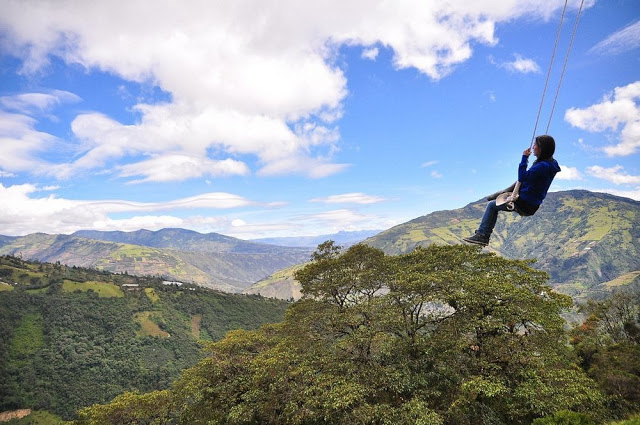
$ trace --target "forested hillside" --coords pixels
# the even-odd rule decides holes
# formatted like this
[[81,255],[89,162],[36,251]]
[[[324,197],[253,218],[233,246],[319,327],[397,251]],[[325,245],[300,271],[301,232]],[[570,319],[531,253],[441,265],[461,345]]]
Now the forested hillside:
[[606,302],[588,304],[588,321],[568,334],[561,313],[573,304],[571,298],[550,290],[546,273],[531,268],[529,262],[503,258],[470,246],[430,246],[392,257],[362,243],[343,252],[330,242],[318,247],[313,262],[294,273],[305,296],[288,309],[284,322],[252,331],[235,331],[209,346],[210,355],[183,373],[170,389],[143,394],[124,393],[107,405],[96,405],[80,411],[78,424],[305,424],[413,424],[462,425],[480,424],[513,425],[573,424],[594,425],[625,418],[640,411],[640,293],[620,293]]
[[194,365],[203,355],[201,341],[213,341],[221,338],[231,329],[254,329],[263,324],[282,321],[288,303],[259,297],[227,294],[191,285],[170,285],[158,278],[132,276],[53,264],[24,261],[14,257],[0,257],[0,411],[24,408],[50,411],[68,419],[73,417],[78,408],[108,401],[125,391],[149,391],[167,388],[183,369]]

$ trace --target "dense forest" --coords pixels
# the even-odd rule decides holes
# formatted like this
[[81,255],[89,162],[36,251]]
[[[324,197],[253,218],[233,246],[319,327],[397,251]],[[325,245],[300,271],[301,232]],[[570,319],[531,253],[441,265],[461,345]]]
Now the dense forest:
[[138,277],[54,264],[24,261],[14,257],[6,256],[0,259],[0,411],[27,408],[49,411],[67,419],[75,417],[77,409],[97,403],[105,403],[127,390],[145,392],[168,388],[184,369],[193,366],[203,357],[202,342],[219,340],[231,329],[255,329],[264,324],[282,321],[288,303],[259,297],[227,294],[204,288],[167,282],[158,277]]
[[144,393],[126,392],[109,403],[80,410],[77,424],[453,424],[638,424],[640,409],[640,295],[639,291],[618,292],[605,301],[592,302],[582,307],[586,320],[569,331],[561,314],[573,305],[571,298],[553,291],[547,284],[548,275],[531,267],[531,261],[506,259],[470,246],[430,246],[392,257],[377,249],[360,244],[343,251],[330,242],[319,246],[311,263],[295,273],[302,286],[303,298],[289,307],[283,322],[251,330],[235,330],[219,341],[207,343],[207,356],[181,374],[169,389]]

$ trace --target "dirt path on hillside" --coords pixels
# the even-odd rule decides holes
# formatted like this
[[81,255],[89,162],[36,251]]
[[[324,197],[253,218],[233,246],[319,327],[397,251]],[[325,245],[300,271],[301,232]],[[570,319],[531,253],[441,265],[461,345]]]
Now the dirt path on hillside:
[[13,419],[18,419],[22,418],[31,414],[31,410],[29,409],[21,409],[19,410],[0,412],[0,422],[7,422]]

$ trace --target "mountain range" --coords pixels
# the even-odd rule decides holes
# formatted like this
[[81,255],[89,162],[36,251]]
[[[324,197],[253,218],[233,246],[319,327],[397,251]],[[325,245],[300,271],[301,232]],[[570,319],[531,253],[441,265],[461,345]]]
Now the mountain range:
[[[287,299],[300,297],[300,287],[292,276],[296,269],[309,260],[312,249],[309,245],[331,239],[347,247],[375,231],[349,232],[305,238],[281,238],[246,241],[214,233],[203,234],[186,229],[163,229],[158,231],[141,230],[133,232],[80,231],[70,235],[33,234],[20,237],[0,236],[0,254],[22,255],[26,258],[86,267],[92,267],[118,273],[159,276],[230,292],[258,293],[265,296]],[[531,217],[520,217],[515,214],[501,213],[489,246],[485,250],[508,258],[536,260],[535,267],[549,272],[551,286],[578,299],[586,297],[602,297],[613,287],[640,281],[640,202],[611,195],[580,190],[550,193],[537,213]],[[418,246],[433,244],[459,244],[462,237],[473,234],[482,216],[486,201],[482,199],[457,209],[437,211],[370,236],[363,242],[391,254],[406,253]],[[264,242],[277,242],[294,246],[273,245]]]
[[[533,217],[521,217],[513,213],[501,213],[489,246],[484,250],[513,259],[536,259],[534,267],[549,272],[550,284],[559,291],[571,295],[577,300],[602,297],[614,287],[633,283],[640,284],[640,202],[612,195],[579,190],[549,193],[543,204]],[[396,226],[366,239],[364,243],[382,250],[388,254],[399,254],[408,252],[418,246],[433,244],[462,244],[461,238],[473,234],[479,223],[484,211],[487,200],[481,199],[462,208],[435,212]],[[244,292],[283,298],[299,296],[299,285],[293,278],[294,268],[277,273],[257,283]]]
[[246,241],[214,233],[205,234],[183,229],[163,229],[158,231],[141,230],[133,232],[80,231],[70,235],[51,235],[38,233],[20,237],[0,236],[0,255],[15,255],[44,262],[58,262],[72,266],[91,267],[112,272],[140,275],[163,276],[169,279],[190,283],[230,292],[239,292],[274,272],[309,260],[311,250],[307,248],[285,247]]

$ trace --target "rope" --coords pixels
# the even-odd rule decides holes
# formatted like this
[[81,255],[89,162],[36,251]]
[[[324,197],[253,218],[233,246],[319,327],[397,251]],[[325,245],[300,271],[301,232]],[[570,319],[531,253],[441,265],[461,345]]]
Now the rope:
[[567,66],[568,60],[572,47],[577,30],[579,21],[581,14],[583,8],[584,0],[582,0],[579,10],[576,17],[570,41],[565,60],[558,85],[550,114],[546,129],[544,134],[548,134],[549,129],[553,115],[563,79],[564,74]]
[[534,143],[540,116],[544,101],[548,85],[549,80],[553,65],[561,31],[565,14],[567,8],[568,0],[565,0],[565,2],[560,21],[558,28],[554,45],[551,58],[548,69],[544,86],[536,119],[532,137],[530,147],[532,149]]

